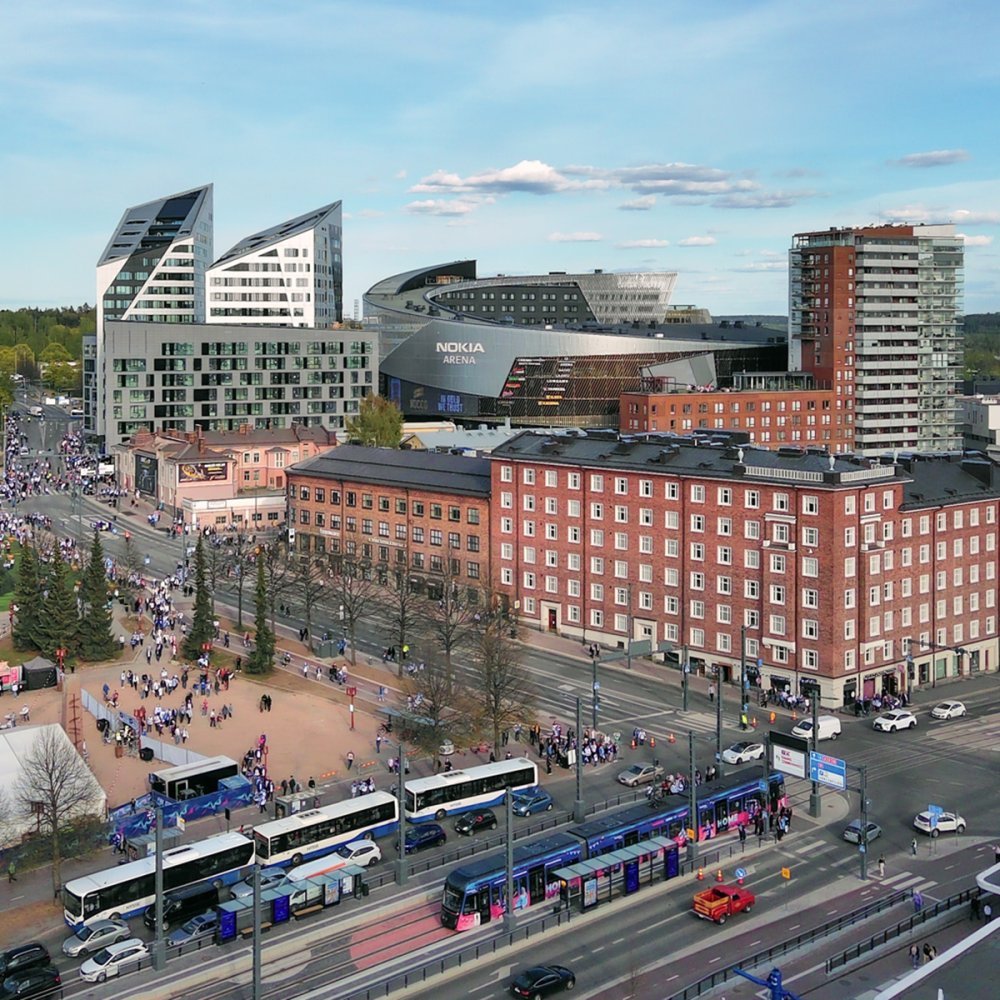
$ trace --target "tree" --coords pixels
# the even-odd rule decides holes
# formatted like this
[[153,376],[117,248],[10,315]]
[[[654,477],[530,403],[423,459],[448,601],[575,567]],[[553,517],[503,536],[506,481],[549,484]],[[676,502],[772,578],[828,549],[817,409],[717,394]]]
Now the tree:
[[510,631],[510,627],[500,613],[488,615],[476,638],[472,659],[473,669],[472,696],[478,708],[478,715],[492,731],[494,748],[501,746],[501,734],[515,724],[534,717],[530,678],[520,661],[521,651]]
[[312,551],[303,550],[295,553],[290,562],[293,572],[291,581],[294,591],[302,601],[303,611],[309,644],[312,649],[312,638],[314,614],[317,604],[326,588],[326,568],[315,559]]
[[350,443],[374,447],[399,448],[402,436],[403,418],[401,412],[396,404],[378,395],[367,395],[361,402],[358,414],[349,421],[346,427]]
[[40,730],[21,761],[21,771],[14,785],[15,799],[22,813],[36,818],[39,824],[51,837],[53,889],[57,894],[61,887],[61,830],[69,821],[91,816],[99,813],[101,790],[94,777],[61,728],[50,726]]
[[402,688],[412,706],[410,710],[415,717],[427,720],[427,725],[411,726],[414,741],[425,751],[435,753],[446,735],[453,739],[467,737],[471,732],[474,707],[462,691],[454,676],[442,662],[432,660],[424,663],[420,670],[403,678]]
[[276,613],[279,602],[284,603],[284,597],[298,596],[296,567],[285,546],[277,542],[260,546],[257,556],[258,562],[263,561],[265,567],[271,630],[276,628]]
[[113,620],[108,598],[108,583],[105,570],[104,555],[99,533],[94,531],[89,560],[81,578],[80,590],[79,653],[84,660],[95,661],[110,659],[115,655],[115,640],[112,630]]
[[207,588],[204,543],[204,536],[199,534],[198,541],[195,550],[195,597],[193,609],[192,621],[183,645],[183,652],[187,658],[197,660],[201,654],[203,645],[211,642],[215,636],[214,615],[211,597]]
[[38,354],[38,359],[40,363],[49,364],[55,362],[68,362],[74,360],[68,349],[62,344],[57,342],[49,342]]
[[272,669],[276,646],[275,635],[271,629],[268,620],[269,607],[264,560],[258,558],[255,600],[255,638],[254,647],[247,660],[247,671],[256,674],[266,674]]
[[136,579],[141,576],[145,565],[143,557],[130,532],[125,532],[123,553],[118,565],[120,571],[117,583],[119,591],[123,597],[129,612],[132,608],[132,601],[136,588]]
[[443,652],[446,666],[450,673],[453,669],[452,657],[454,652],[470,643],[477,631],[482,609],[480,605],[469,600],[461,593],[452,559],[444,557],[442,577],[429,585],[428,611],[424,629]]
[[242,528],[236,532],[226,534],[224,545],[225,553],[224,562],[226,567],[227,575],[234,578],[237,596],[237,628],[242,630],[244,626],[243,612],[244,589],[250,570],[254,546],[249,535]]
[[[421,623],[427,619],[428,611],[424,597],[412,588],[409,575],[407,561],[396,564],[396,569],[390,569],[384,589],[386,600],[386,612],[384,623],[390,645],[395,645],[397,652],[397,672],[399,677],[403,677],[403,647],[409,644],[411,639],[418,631]],[[400,550],[404,556],[409,555],[405,549]]]
[[335,568],[330,578],[329,590],[332,603],[338,608],[339,619],[349,642],[351,663],[356,665],[356,637],[358,624],[363,617],[375,609],[381,596],[378,586],[370,577],[370,571],[364,566],[351,559],[339,558],[334,563]]
[[42,613],[39,627],[40,649],[47,657],[53,657],[57,648],[64,647],[72,656],[78,648],[80,621],[78,616],[77,601],[69,579],[68,569],[62,557],[59,545],[52,548],[51,564],[45,583],[45,591],[42,603]]
[[13,620],[12,635],[15,648],[19,650],[41,649],[40,621],[43,600],[37,553],[33,546],[24,543],[20,548],[17,567],[17,581],[14,593],[14,603],[17,609]]

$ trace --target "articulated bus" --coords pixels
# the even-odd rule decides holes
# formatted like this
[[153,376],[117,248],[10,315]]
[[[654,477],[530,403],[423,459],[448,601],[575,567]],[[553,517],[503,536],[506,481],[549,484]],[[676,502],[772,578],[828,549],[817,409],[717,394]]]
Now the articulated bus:
[[447,815],[483,808],[502,802],[508,790],[518,791],[538,785],[538,771],[535,763],[525,758],[512,758],[480,766],[440,773],[431,777],[415,779],[406,783],[404,813],[407,821],[416,823],[442,819]]
[[[129,918],[138,914],[155,900],[155,856],[149,856],[136,861],[72,880],[63,887],[64,920],[73,930],[102,918]],[[239,880],[243,869],[254,862],[254,845],[250,838],[234,832],[213,836],[197,842],[163,851],[163,887],[166,892],[202,882],[229,884]]]
[[258,862],[264,866],[285,865],[299,866],[306,860],[329,854],[344,844],[364,838],[385,836],[397,830],[399,819],[399,810],[397,797],[386,792],[373,792],[340,802],[293,814],[284,818],[256,826],[252,832]]
[[[558,897],[560,886],[551,873],[558,869],[633,844],[652,836],[670,837],[680,846],[687,842],[691,814],[685,797],[674,804],[638,805],[570,828],[567,832],[548,835],[541,839],[514,848],[514,894],[521,906],[533,906]],[[497,919],[505,910],[506,876],[504,852],[497,852],[453,870],[445,879],[440,920],[445,927],[461,931]],[[750,822],[765,809],[775,812],[786,803],[783,776],[775,772],[769,776],[766,796],[761,787],[762,779],[738,780],[699,787],[697,841],[706,841]]]

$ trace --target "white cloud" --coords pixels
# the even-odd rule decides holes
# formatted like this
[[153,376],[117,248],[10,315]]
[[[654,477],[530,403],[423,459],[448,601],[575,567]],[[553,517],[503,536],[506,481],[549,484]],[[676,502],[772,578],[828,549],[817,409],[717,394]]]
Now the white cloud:
[[456,199],[456,200],[431,199],[412,202],[405,206],[405,211],[412,214],[418,214],[440,216],[463,216],[475,210],[481,203],[480,201]]
[[988,235],[979,235],[971,236],[961,233],[958,234],[964,240],[965,247],[977,247],[988,246],[993,243],[993,237]]
[[601,234],[594,232],[579,232],[569,233],[553,232],[546,238],[551,242],[595,242],[600,241],[604,238]]
[[950,165],[970,159],[969,153],[963,149],[953,149],[949,150],[937,150],[907,154],[895,161],[889,161],[890,165],[920,168],[927,168]]
[[714,207],[733,209],[762,209],[791,207],[803,198],[812,196],[815,192],[809,191],[790,192],[782,191],[775,191],[771,192],[761,191],[760,192],[728,194],[719,198],[713,202]]
[[977,225],[1000,224],[1000,212],[990,211],[977,212],[965,209],[958,209],[950,214],[954,220],[964,226]]
[[698,247],[715,245],[717,241],[713,236],[691,236],[678,241],[678,246],[687,247]]
[[653,248],[662,248],[670,245],[669,241],[660,239],[651,239],[647,238],[620,242],[615,244],[617,248],[624,249]]
[[738,266],[730,270],[741,272],[777,272],[786,270],[787,266],[786,262],[773,260],[771,261],[760,261]]
[[554,168],[538,160],[523,160],[511,167],[481,171],[464,178],[456,174],[438,170],[424,178],[410,189],[413,193],[459,193],[482,192],[505,193],[516,191],[537,194],[549,194],[572,190],[600,189],[609,187],[607,181],[572,181]]
[[656,203],[656,195],[645,195],[625,202],[618,206],[619,210],[628,211],[647,211],[653,208]]

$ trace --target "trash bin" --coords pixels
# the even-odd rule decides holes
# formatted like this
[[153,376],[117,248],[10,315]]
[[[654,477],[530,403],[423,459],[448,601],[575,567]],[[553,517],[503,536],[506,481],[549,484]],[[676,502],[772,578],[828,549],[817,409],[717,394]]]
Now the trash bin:
[[335,646],[333,640],[320,640],[314,644],[314,655],[320,658],[331,658],[334,656]]

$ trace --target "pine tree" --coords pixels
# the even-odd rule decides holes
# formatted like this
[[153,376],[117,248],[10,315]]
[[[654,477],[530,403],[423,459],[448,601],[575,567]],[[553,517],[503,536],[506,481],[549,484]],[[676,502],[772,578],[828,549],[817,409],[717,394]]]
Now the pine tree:
[[32,546],[25,544],[21,546],[18,562],[17,582],[14,593],[14,603],[17,608],[13,621],[12,635],[15,648],[19,650],[37,649],[41,647],[39,628],[42,604],[42,587],[39,578],[39,566],[36,551]]
[[275,650],[275,635],[270,627],[268,617],[269,607],[264,562],[264,558],[257,558],[257,577],[255,599],[255,625],[256,631],[254,648],[248,658],[247,667],[248,672],[258,674],[266,674],[272,669]]
[[116,644],[112,628],[113,624],[112,611],[108,601],[108,585],[105,571],[104,556],[99,534],[95,531],[88,564],[81,579],[80,595],[81,599],[81,616],[79,626],[79,653],[84,660],[95,661],[110,659],[115,656]]
[[80,622],[77,611],[76,596],[70,583],[68,569],[63,559],[58,544],[53,549],[53,558],[46,582],[46,592],[42,604],[42,613],[39,629],[39,648],[47,657],[54,657],[56,649],[62,646],[73,656],[78,648]]
[[195,551],[195,598],[191,626],[183,645],[183,652],[188,659],[196,660],[201,655],[203,645],[213,640],[215,634],[214,615],[211,596],[208,590],[203,536],[199,535]]

